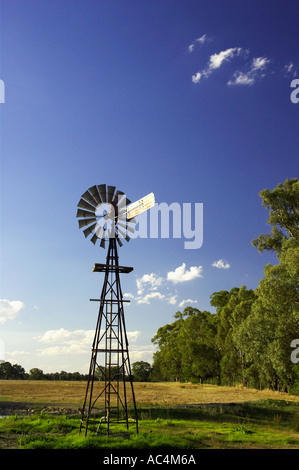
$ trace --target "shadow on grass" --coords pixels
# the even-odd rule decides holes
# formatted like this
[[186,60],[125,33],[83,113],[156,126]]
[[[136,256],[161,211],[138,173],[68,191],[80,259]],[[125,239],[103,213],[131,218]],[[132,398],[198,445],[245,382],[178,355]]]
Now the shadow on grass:
[[182,405],[178,406],[148,407],[138,408],[138,418],[143,420],[160,418],[165,419],[192,420],[218,422],[225,422],[238,423],[242,418],[257,424],[267,424],[271,423],[278,426],[294,427],[294,431],[299,431],[299,404],[294,402],[290,402],[283,400],[276,400],[268,399],[254,402],[240,403],[222,404],[218,405],[214,404]]

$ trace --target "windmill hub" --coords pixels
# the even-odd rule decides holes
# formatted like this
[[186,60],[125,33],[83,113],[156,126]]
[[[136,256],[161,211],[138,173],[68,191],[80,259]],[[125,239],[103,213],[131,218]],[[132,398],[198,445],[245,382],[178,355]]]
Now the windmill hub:
[[[131,239],[129,233],[134,233],[136,221],[134,217],[152,207],[155,203],[154,193],[152,193],[131,204],[131,201],[126,197],[125,193],[119,190],[115,191],[115,186],[107,186],[104,184],[100,185],[95,185],[91,187],[83,194],[77,206],[78,208],[77,213],[79,228],[84,228],[83,232],[86,238],[92,234],[91,241],[94,245],[100,238],[100,246],[105,249],[105,238],[116,238],[120,246],[122,246],[121,238],[125,238],[127,242]],[[111,224],[107,223],[110,218]]]

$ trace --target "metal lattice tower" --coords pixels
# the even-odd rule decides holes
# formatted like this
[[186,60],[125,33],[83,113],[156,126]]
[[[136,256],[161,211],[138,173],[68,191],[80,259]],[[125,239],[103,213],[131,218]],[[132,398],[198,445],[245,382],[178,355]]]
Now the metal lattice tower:
[[[100,299],[90,299],[100,302],[98,317],[92,349],[91,359],[85,398],[82,410],[80,432],[85,428],[85,436],[90,428],[98,432],[105,424],[109,435],[112,424],[121,423],[126,423],[127,430],[132,420],[135,424],[138,433],[138,421],[129,354],[123,304],[129,300],[123,300],[120,281],[120,273],[130,273],[134,268],[119,266],[117,245],[122,246],[122,238],[129,242],[130,238],[129,233],[133,234],[136,221],[134,217],[151,208],[155,203],[155,198],[153,192],[133,203],[126,197],[125,193],[119,190],[115,191],[115,186],[108,186],[102,184],[90,187],[82,196],[78,204],[77,216],[80,229],[84,228],[83,232],[86,238],[91,235],[90,241],[95,245],[99,239],[101,248],[105,248],[106,238],[110,240],[105,264],[95,264],[92,271],[105,273],[104,281]],[[99,381],[96,375],[100,372],[103,380]]]
[[[85,426],[85,436],[90,428],[98,432],[104,423],[108,434],[110,434],[111,426],[115,423],[125,423],[128,430],[130,421],[136,423],[136,429],[138,433],[138,420],[129,355],[128,342],[126,330],[123,305],[125,301],[122,295],[120,279],[120,273],[130,273],[134,268],[119,266],[116,242],[112,237],[109,242],[106,264],[95,264],[93,272],[105,272],[104,282],[100,299],[90,299],[100,301],[98,317],[93,344],[87,387],[82,412],[80,430]],[[94,374],[101,369],[104,379],[101,383]],[[131,418],[128,406],[129,398],[134,418]],[[104,361],[103,365],[99,362]]]

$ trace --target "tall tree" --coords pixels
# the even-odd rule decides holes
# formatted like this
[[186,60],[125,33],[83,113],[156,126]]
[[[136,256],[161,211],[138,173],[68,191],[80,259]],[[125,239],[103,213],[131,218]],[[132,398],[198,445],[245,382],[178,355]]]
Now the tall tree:
[[154,355],[154,367],[153,368],[156,376],[158,375],[157,366],[159,363],[159,376],[169,380],[181,381],[182,377],[182,359],[178,341],[178,336],[183,319],[180,318],[172,323],[159,328],[152,341],[159,349]]
[[244,359],[244,352],[243,347],[239,342],[238,345],[235,338],[241,325],[250,314],[252,305],[256,297],[253,290],[248,290],[244,285],[240,288],[234,287],[229,291],[224,291],[216,292],[211,295],[211,305],[217,307],[217,312],[218,324],[216,340],[221,354],[221,360],[220,364],[221,370],[221,381],[224,383],[233,384],[239,381],[245,382],[245,371],[246,365]]
[[211,379],[220,380],[220,369],[219,365],[220,357],[219,349],[216,344],[217,326],[217,320],[216,316],[207,311],[201,311],[195,308],[188,307],[183,311],[184,319],[178,337],[178,343],[180,348],[182,360],[182,376],[184,380],[193,381],[198,381],[202,382]]
[[291,342],[299,336],[299,241],[291,240],[279,256],[279,263],[273,266],[268,264],[265,268],[265,276],[260,282],[257,291],[257,298],[252,307],[252,313],[241,326],[236,339],[237,343],[243,347],[246,359],[255,364],[255,372],[258,371],[259,382],[263,386],[285,390],[291,389],[295,379],[294,365],[291,360]]
[[151,366],[148,362],[142,361],[137,361],[132,364],[132,373],[134,377],[134,381],[143,382],[148,382],[150,378],[151,370],[152,370]]
[[281,252],[283,248],[283,244],[289,239],[299,239],[299,182],[297,178],[287,179],[283,184],[279,183],[277,187],[271,191],[268,189],[264,189],[259,193],[262,199],[263,206],[270,211],[267,221],[269,225],[272,225],[271,233],[267,234],[260,234],[258,238],[254,239],[252,243],[258,250],[260,252],[267,250],[273,251],[277,253]]

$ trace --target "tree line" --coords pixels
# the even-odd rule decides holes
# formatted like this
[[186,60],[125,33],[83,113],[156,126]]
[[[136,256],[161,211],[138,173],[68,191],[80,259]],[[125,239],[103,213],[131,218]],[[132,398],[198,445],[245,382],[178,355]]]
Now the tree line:
[[[52,380],[75,381],[88,381],[88,374],[82,374],[78,372],[68,372],[64,371],[52,373],[44,373],[40,368],[34,368],[30,369],[28,374],[21,365],[11,363],[7,361],[0,361],[0,380]],[[147,362],[142,361],[138,361],[132,364],[132,373],[134,381],[146,382],[150,380],[152,369],[151,365]],[[105,380],[105,374],[107,378],[107,370],[102,366],[96,367],[95,376],[97,380]],[[122,374],[118,371],[116,371],[117,367],[112,367],[110,373],[112,377],[117,372],[120,379],[122,379]],[[124,380],[128,380],[127,375]]]
[[299,394],[299,360],[291,360],[292,349],[290,344],[299,338],[299,180],[294,178],[278,185],[273,191],[266,189],[260,192],[263,206],[270,211],[267,222],[272,228],[270,234],[262,234],[251,242],[261,253],[265,250],[276,252],[278,263],[265,265],[264,276],[255,290],[247,289],[245,285],[213,293],[210,297],[210,305],[216,308],[216,314],[188,307],[174,315],[175,322],[160,327],[152,340],[157,347],[153,362],[152,379],[157,380],[205,382],[232,385],[240,382],[245,386],[257,388],[269,388]]
[[71,380],[75,381],[80,380],[88,380],[88,374],[81,374],[78,372],[68,372],[64,371],[52,373],[44,373],[41,369],[37,368],[31,368],[28,374],[21,365],[16,364],[12,364],[7,361],[2,361],[0,364],[0,379],[3,380]]

